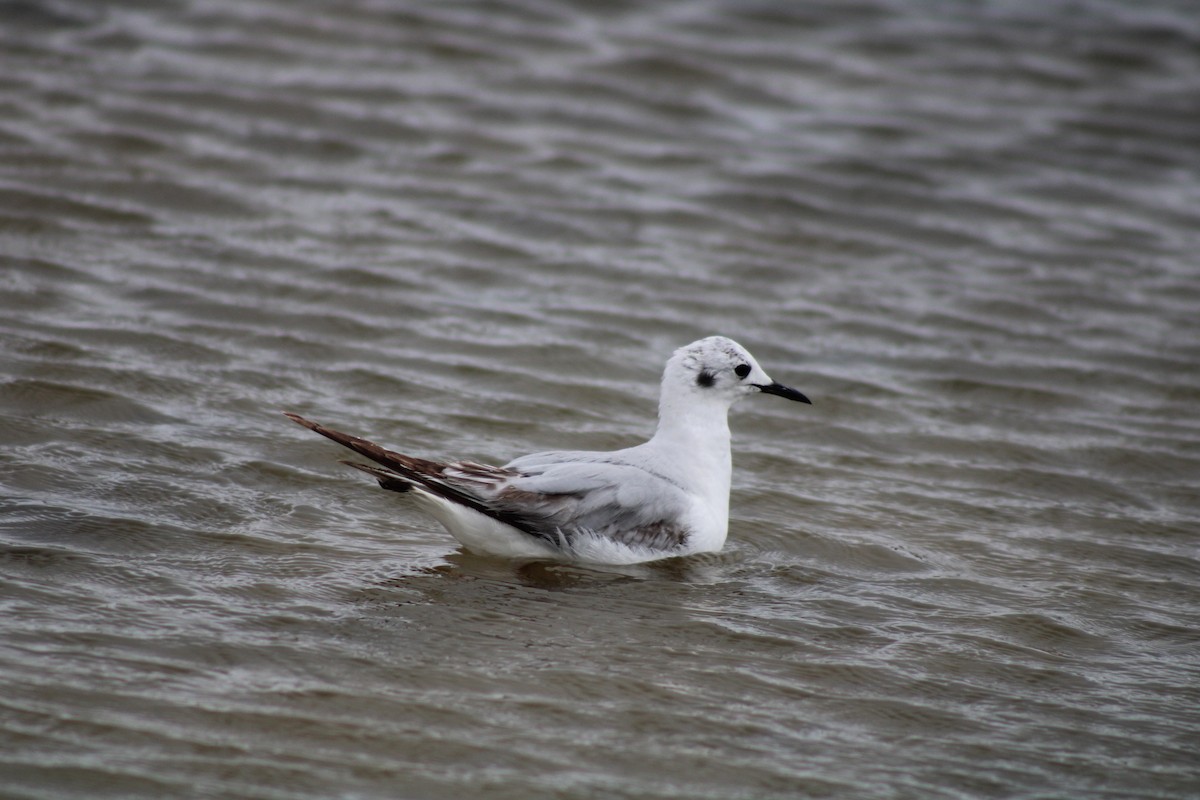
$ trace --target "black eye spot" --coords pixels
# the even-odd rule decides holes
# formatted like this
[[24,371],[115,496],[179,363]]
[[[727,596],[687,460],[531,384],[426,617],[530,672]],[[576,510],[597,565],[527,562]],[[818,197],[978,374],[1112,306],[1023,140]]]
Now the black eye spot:
[[742,363],[735,367],[734,371],[739,378],[745,378],[751,371],[751,367],[747,364]]
[[696,379],[697,385],[707,388],[712,386],[715,382],[715,375],[711,372],[707,370],[702,370],[698,375]]

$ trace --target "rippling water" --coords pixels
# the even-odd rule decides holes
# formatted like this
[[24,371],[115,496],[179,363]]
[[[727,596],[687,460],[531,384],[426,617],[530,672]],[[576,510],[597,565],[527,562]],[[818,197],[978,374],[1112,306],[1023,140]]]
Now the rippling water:
[[[1200,333],[1200,20],[1189,2],[803,3],[478,3],[19,0],[0,3],[0,788],[5,797],[753,798],[1194,797],[1200,794]],[[611,572],[466,555],[429,519],[335,463],[337,448],[282,419],[286,407],[413,453],[501,461],[535,449],[626,447],[652,431],[659,369],[673,347],[717,331],[742,340],[777,378],[810,394],[812,409],[762,399],[737,408],[730,545],[719,555]]]

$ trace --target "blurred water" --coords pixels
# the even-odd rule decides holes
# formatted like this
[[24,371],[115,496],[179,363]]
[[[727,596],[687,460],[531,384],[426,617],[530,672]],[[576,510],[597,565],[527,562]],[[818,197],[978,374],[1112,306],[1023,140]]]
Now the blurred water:
[[[1200,496],[1200,19],[1188,2],[802,3],[477,3],[18,0],[0,3],[0,788],[5,797],[758,798],[1193,797],[1199,794]],[[651,433],[660,365],[675,346],[717,331],[742,340],[774,375],[813,397],[812,409],[761,399],[737,409],[730,545],[719,555],[613,572],[490,560],[465,553],[434,523],[335,462],[337,449],[277,415],[286,407],[415,454],[501,461],[535,449],[624,447]]]

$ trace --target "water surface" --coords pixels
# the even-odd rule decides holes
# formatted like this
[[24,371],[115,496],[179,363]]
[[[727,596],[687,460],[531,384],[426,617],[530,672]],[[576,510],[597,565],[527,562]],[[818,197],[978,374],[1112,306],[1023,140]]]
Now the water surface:
[[[685,3],[592,5],[521,0],[443,5],[380,2],[37,0],[0,4],[0,795],[12,797],[709,798],[1196,797],[1200,719],[1200,335],[1200,22],[1187,3]],[[737,337],[777,379],[811,395],[813,408],[760,397],[737,408],[730,542],[721,554],[615,571],[498,561],[465,553],[432,521],[335,462],[339,449],[278,416],[283,407],[416,454],[500,461],[537,449],[626,447],[651,433],[660,367],[673,348],[711,332]]]

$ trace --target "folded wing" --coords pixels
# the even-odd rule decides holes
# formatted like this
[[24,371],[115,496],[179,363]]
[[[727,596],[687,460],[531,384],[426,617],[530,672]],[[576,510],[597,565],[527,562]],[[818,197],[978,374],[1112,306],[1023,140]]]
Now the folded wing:
[[664,550],[682,548],[689,533],[680,521],[686,518],[689,500],[672,482],[636,466],[603,460],[594,453],[546,453],[523,457],[502,468],[470,462],[437,462],[390,451],[370,441],[331,429],[289,412],[289,419],[374,461],[376,465],[342,462],[374,476],[383,488],[403,492],[415,488],[472,509],[565,551],[578,543],[581,537],[591,537],[628,546]]

